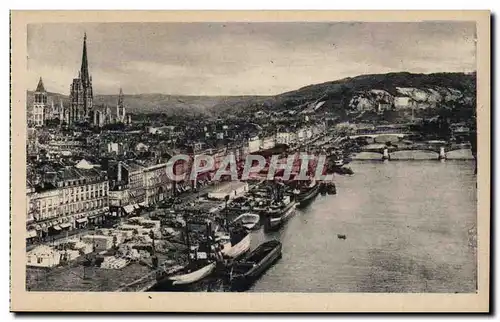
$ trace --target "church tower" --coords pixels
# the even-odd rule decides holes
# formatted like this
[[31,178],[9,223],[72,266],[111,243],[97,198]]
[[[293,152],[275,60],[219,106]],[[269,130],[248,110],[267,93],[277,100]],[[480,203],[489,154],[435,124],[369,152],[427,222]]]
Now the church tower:
[[45,123],[45,112],[47,108],[47,93],[44,86],[41,76],[34,94],[33,112],[32,117],[32,124],[37,127],[42,127]]
[[122,87],[120,89],[117,106],[116,114],[116,118],[115,122],[118,123],[125,123],[126,119],[126,112],[124,104]]
[[67,122],[66,115],[67,115],[66,112],[62,99],[60,99],[59,115],[58,116],[61,126],[64,122]]
[[88,65],[87,46],[86,42],[87,38],[85,33],[83,43],[82,62],[78,78],[73,79],[73,81],[70,87],[70,96],[69,123],[80,122],[91,119],[92,115],[93,99],[92,78],[90,75]]
[[84,35],[83,49],[82,58],[81,70],[80,71],[84,94],[83,107],[84,118],[88,118],[93,106],[93,95],[92,82],[92,78],[89,72],[88,65],[87,51],[86,38],[86,32]]
[[50,120],[51,120],[57,117],[57,113],[58,115],[55,105],[54,107],[54,102],[52,98],[50,101],[50,108],[47,103],[46,110],[44,113],[44,117],[45,121]]

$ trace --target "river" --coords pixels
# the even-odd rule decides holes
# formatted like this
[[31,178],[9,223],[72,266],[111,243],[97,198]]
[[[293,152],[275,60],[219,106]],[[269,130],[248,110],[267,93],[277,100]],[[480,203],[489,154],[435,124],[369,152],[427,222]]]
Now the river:
[[[255,232],[253,238],[254,247],[263,241],[275,238],[283,242],[283,258],[272,267],[250,288],[251,292],[476,292],[476,254],[469,230],[476,226],[476,179],[473,161],[442,161],[354,161],[349,165],[356,174],[352,176],[335,176],[338,195],[318,196],[307,209],[299,210],[280,231],[273,233]],[[346,239],[338,239],[337,234],[345,235]]]

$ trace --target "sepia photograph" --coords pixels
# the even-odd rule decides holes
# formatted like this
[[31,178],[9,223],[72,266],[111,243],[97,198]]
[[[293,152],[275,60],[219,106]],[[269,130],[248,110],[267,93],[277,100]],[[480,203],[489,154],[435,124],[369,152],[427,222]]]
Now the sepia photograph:
[[[395,20],[389,13],[325,13],[319,17],[289,13],[165,13],[104,13],[13,12],[12,42],[12,131],[13,206],[11,215],[12,263],[14,308],[25,310],[106,310],[168,310],[233,311],[351,310],[362,310],[405,311],[404,300],[412,310],[426,311],[424,300],[429,300],[429,310],[488,311],[489,275],[489,11],[426,13],[414,12]],[[354,297],[378,300],[370,304],[362,304]],[[185,304],[164,304],[175,299]]]

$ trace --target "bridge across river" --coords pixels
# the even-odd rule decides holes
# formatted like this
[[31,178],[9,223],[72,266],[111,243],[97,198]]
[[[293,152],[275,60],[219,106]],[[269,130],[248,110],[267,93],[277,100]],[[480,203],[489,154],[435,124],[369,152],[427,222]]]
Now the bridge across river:
[[472,160],[474,157],[471,150],[470,144],[456,144],[439,140],[423,142],[415,142],[403,140],[414,133],[400,131],[390,132],[360,134],[338,137],[330,143],[334,145],[339,145],[346,140],[353,140],[361,138],[366,138],[369,144],[361,147],[362,151],[352,155],[352,159],[367,160],[415,160],[460,159]]
[[376,144],[370,144],[362,148],[362,151],[353,155],[352,159],[376,159],[399,160],[421,160],[444,159],[474,159],[470,146],[465,144],[461,145],[445,143],[445,144],[436,143],[432,144],[398,144],[394,145]]

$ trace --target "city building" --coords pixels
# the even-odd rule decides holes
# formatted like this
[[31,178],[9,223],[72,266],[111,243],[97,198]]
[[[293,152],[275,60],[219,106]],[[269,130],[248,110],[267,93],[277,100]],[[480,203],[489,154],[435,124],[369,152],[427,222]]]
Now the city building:
[[275,136],[276,135],[271,135],[266,137],[265,137],[261,140],[261,144],[260,148],[261,150],[270,149],[274,147],[276,143]]
[[93,114],[93,99],[92,78],[89,72],[87,52],[86,34],[84,35],[81,67],[79,73],[78,78],[74,78],[70,87],[70,103],[69,110],[65,112],[65,119],[68,124],[79,123],[91,119],[91,114]]
[[94,107],[92,124],[95,126],[99,127],[103,127],[104,125],[111,124],[111,110],[109,106],[105,105],[96,105]]
[[62,231],[85,227],[89,221],[96,223],[101,222],[108,209],[108,177],[94,166],[87,162],[80,162],[77,167],[66,167],[56,172],[47,173],[37,186],[29,188],[27,192],[28,202],[28,220],[27,225],[28,237],[35,231],[38,238],[42,238],[58,234]]
[[36,232],[38,238],[43,238],[49,235],[49,232],[53,233],[57,232],[61,229],[58,225],[61,214],[59,206],[60,204],[60,192],[54,184],[42,182],[42,183],[29,192],[30,206],[30,214],[33,218],[33,220],[28,228],[28,236],[32,236],[33,228]]
[[143,166],[133,163],[123,163],[123,172],[127,174],[128,182],[129,192],[131,203],[136,204],[140,204],[146,202],[146,194],[144,180],[145,179],[143,174],[144,170]]
[[276,143],[279,144],[293,145],[293,144],[297,143],[298,138],[297,133],[296,133],[292,131],[281,131],[276,133]]
[[404,96],[396,96],[398,97],[394,97],[394,106],[396,109],[400,109],[409,108],[413,107],[413,102],[410,97]]
[[129,188],[125,185],[117,185],[109,189],[109,200],[110,214],[114,217],[119,217],[130,214],[135,208],[133,206],[129,207],[130,203],[129,194]]
[[129,118],[127,117],[126,110],[124,103],[124,97],[123,90],[120,88],[116,109],[113,109],[106,105],[94,106],[93,120],[92,122],[94,126],[102,127],[106,125],[113,124],[129,124]]
[[110,173],[109,179],[113,182],[110,188],[109,194],[110,212],[113,216],[119,216],[128,215],[141,206],[146,205],[146,192],[144,182],[144,167],[134,163],[127,163],[119,161],[115,168],[114,166],[107,172]]
[[120,89],[117,106],[116,109],[116,113],[115,122],[118,123],[125,123],[127,122],[126,113],[126,109],[124,103],[124,95],[121,87]]
[[55,135],[47,143],[43,145],[48,157],[56,157],[62,155],[70,155],[75,154],[84,150],[87,146],[85,141],[80,138],[72,136]]
[[162,163],[149,166],[144,168],[143,173],[144,177],[145,193],[145,204],[149,205],[154,204],[165,199],[172,194],[172,187],[173,189],[172,181],[168,178],[166,170],[166,164]]
[[121,141],[120,143],[116,142],[111,142],[107,143],[107,153],[113,153],[117,155],[117,156],[124,155],[125,151],[124,145]]
[[87,222],[91,224],[96,224],[102,222],[109,209],[109,201],[108,196],[109,184],[107,175],[94,166],[77,168],[75,167],[67,167],[59,173],[60,179],[58,183],[58,187],[61,191],[60,209],[62,219],[70,223],[73,227],[78,228],[86,226]]
[[259,150],[260,150],[261,142],[259,136],[254,136],[248,140],[248,152],[251,153],[255,152]]
[[378,102],[378,105],[376,109],[378,113],[383,113],[384,111],[391,110],[392,108],[392,104],[389,102],[385,100],[382,100]]
[[37,131],[36,129],[28,127],[27,132],[27,143],[26,141],[27,147],[27,154],[28,158],[35,157],[36,159],[39,155]]
[[28,124],[36,127],[40,127],[44,126],[45,122],[45,113],[47,109],[47,93],[44,86],[41,76],[34,94],[34,100],[32,108],[31,119],[27,121],[31,124]]
[[43,268],[53,267],[59,265],[61,257],[60,252],[51,247],[47,245],[40,245],[30,251],[26,255],[26,265],[34,267],[45,267]]

